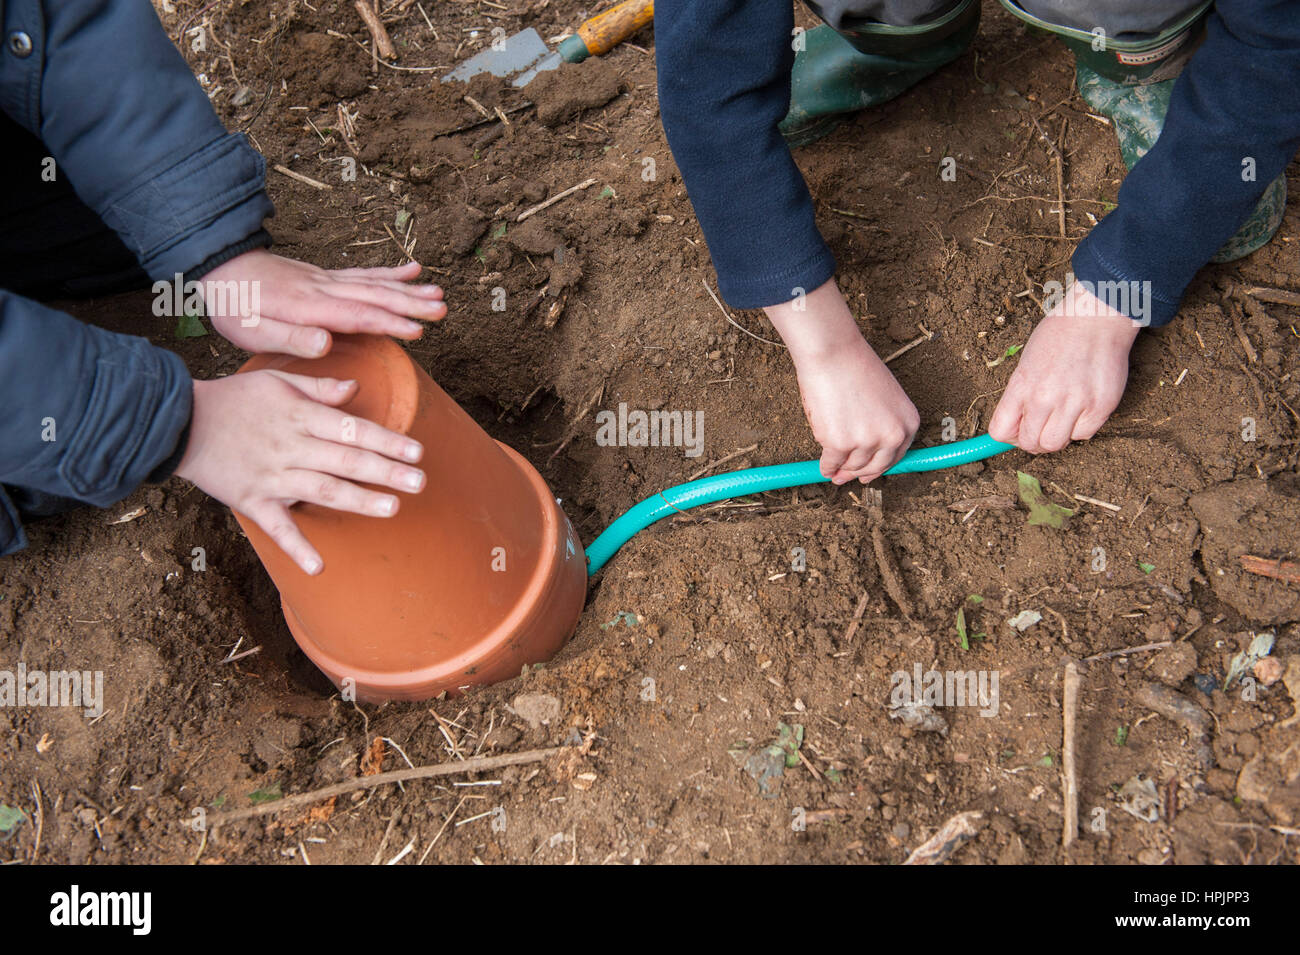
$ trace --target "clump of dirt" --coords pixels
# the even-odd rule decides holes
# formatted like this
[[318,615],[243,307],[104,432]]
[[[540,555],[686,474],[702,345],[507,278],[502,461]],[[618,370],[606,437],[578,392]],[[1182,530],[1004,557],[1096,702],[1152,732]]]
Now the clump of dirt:
[[564,63],[558,70],[543,73],[528,86],[528,95],[535,102],[537,119],[543,126],[554,128],[577,117],[586,110],[603,106],[624,90],[625,84],[622,74],[616,66],[603,60],[590,60],[581,65]]
[[1275,625],[1300,619],[1300,587],[1244,570],[1241,558],[1248,555],[1268,557],[1300,554],[1300,499],[1295,496],[1300,487],[1280,476],[1272,480],[1246,479],[1221,484],[1191,497],[1189,504],[1200,523],[1203,534],[1200,552],[1205,572],[1217,597],[1247,619],[1262,625]]
[[[103,671],[103,713],[39,706],[0,708],[0,802],[29,814],[0,844],[0,859],[51,861],[370,862],[415,846],[402,862],[900,862],[958,812],[983,813],[954,862],[1062,862],[1061,668],[1073,659],[1082,671],[1077,738],[1082,828],[1070,862],[1181,864],[1296,861],[1296,847],[1268,825],[1295,825],[1298,610],[1293,586],[1243,574],[1239,554],[1295,560],[1298,364],[1292,341],[1300,309],[1253,299],[1244,287],[1300,288],[1294,253],[1300,219],[1292,208],[1274,242],[1241,262],[1204,270],[1174,325],[1139,340],[1124,402],[1096,439],[1035,460],[1017,452],[950,472],[885,479],[883,518],[852,488],[809,487],[720,503],[667,520],[629,543],[596,579],[574,640],[552,661],[504,684],[425,704],[345,704],[289,638],[276,593],[227,510],[180,481],[142,490],[106,513],[86,509],[30,525],[31,549],[0,563],[0,666]],[[351,5],[272,3],[205,7],[214,53],[180,44],[230,128],[245,130],[268,159],[331,186],[322,191],[272,172],[277,250],[330,268],[398,264],[412,253],[444,289],[452,312],[409,350],[492,435],[519,449],[543,472],[586,541],[631,504],[731,455],[724,470],[815,457],[788,357],[758,313],[720,313],[707,251],[658,121],[651,35],[518,89],[489,76],[442,84],[442,74],[493,38],[473,5],[439,4],[391,13],[396,63],[373,62]],[[1124,170],[1113,135],[1076,96],[1069,56],[990,3],[973,50],[897,101],[857,116],[824,141],[797,153],[862,331],[881,355],[930,335],[890,365],[922,413],[921,445],[983,432],[1052,280],[1062,281],[1074,242],[1113,205]],[[561,745],[565,754],[493,772],[362,791],[204,833],[195,820],[391,768]],[[246,356],[216,336],[182,340],[152,319],[147,293],[63,307],[177,350],[199,378],[233,373]],[[598,445],[594,415],[619,406],[704,413],[704,450]],[[991,685],[969,705],[939,707],[946,735],[896,719],[898,693],[933,674]],[[1211,767],[1184,727],[1137,700],[1153,680],[1211,715]],[[548,40],[580,22],[580,4],[557,0],[489,18],[508,32],[532,25]],[[1274,629],[1277,679],[1223,686],[1229,665],[1264,626]],[[1016,502],[1018,468],[1036,476],[1049,500],[1076,511],[1062,529],[1028,525]],[[734,756],[785,738],[778,794],[766,799]],[[1154,822],[1125,813],[1118,794],[1136,777],[1156,786]],[[1061,137],[1067,234],[1058,235],[1054,158],[1035,126]],[[519,222],[519,214],[592,178],[596,181]],[[955,182],[939,176],[945,156],[958,162]],[[174,36],[188,14],[163,14]],[[36,780],[43,836],[35,848]]]

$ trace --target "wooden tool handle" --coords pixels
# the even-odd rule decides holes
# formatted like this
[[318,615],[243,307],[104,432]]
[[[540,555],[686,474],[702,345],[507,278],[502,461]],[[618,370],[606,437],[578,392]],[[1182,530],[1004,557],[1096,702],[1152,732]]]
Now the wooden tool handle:
[[586,44],[591,56],[601,56],[652,21],[654,12],[652,0],[626,0],[583,23],[576,32]]

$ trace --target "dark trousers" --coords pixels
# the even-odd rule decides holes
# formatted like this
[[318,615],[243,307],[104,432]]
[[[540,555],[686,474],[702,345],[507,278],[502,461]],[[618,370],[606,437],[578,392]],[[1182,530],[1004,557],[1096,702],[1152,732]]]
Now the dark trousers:
[[42,173],[48,152],[39,139],[0,112],[0,181],[8,185],[0,190],[0,289],[36,299],[77,298],[119,292],[147,285],[147,277],[131,251],[98,215],[81,201],[60,170],[54,167],[54,181],[44,181]]
[[[0,189],[0,289],[30,298],[44,300],[89,297],[140,288],[147,284],[147,277],[133,253],[93,210],[85,205],[55,166],[53,181],[46,181],[41,175],[48,152],[39,139],[0,112],[0,181],[9,185]],[[46,516],[76,507],[79,502],[33,490],[4,486],[6,491],[24,519]]]

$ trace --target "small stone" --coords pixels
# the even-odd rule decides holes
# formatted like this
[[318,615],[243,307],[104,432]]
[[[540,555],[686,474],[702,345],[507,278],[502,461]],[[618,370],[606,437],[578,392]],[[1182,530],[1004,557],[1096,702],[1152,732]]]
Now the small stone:
[[1268,656],[1257,661],[1253,668],[1254,675],[1263,686],[1271,686],[1282,678],[1283,670],[1281,662],[1276,657]]
[[560,714],[560,704],[557,698],[546,694],[520,694],[513,700],[510,708],[516,715],[525,720],[531,728],[535,729],[546,723],[558,718]]

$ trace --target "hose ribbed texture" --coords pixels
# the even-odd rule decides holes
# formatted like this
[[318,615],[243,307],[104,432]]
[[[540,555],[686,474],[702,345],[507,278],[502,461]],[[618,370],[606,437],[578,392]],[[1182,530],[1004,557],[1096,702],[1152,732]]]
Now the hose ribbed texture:
[[[598,536],[586,550],[589,575],[594,575],[634,535],[665,517],[698,506],[730,498],[786,488],[829,482],[820,472],[818,460],[753,468],[700,479],[669,488],[641,502],[623,514]],[[969,440],[910,451],[884,474],[891,475],[924,472],[954,467],[988,458],[1010,449],[1014,446],[995,441],[986,434]]]

